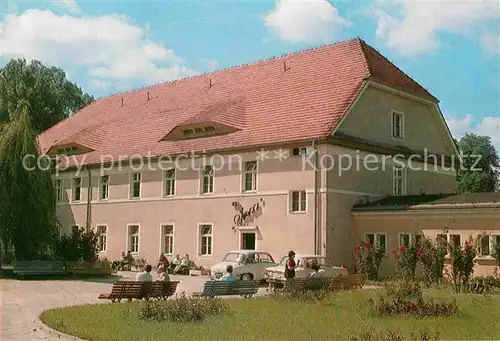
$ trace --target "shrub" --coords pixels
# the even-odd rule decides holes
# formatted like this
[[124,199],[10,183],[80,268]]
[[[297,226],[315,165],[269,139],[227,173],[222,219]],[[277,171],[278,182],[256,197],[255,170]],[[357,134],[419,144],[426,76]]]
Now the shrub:
[[481,277],[476,277],[470,280],[468,284],[468,288],[467,292],[478,294],[488,294],[500,288],[500,279],[493,276]]
[[407,247],[401,245],[398,249],[394,249],[392,252],[395,258],[396,276],[399,279],[404,280],[411,281],[415,279],[415,273],[417,264],[418,256],[421,251],[419,245],[415,243]]
[[408,315],[421,317],[432,316],[430,317],[447,316],[452,316],[456,314],[458,310],[456,302],[448,303],[441,302],[436,304],[432,299],[426,302],[423,297],[422,289],[419,283],[407,281],[398,281],[391,283],[386,283],[385,288],[387,297],[380,296],[378,302],[372,299],[368,300],[370,307],[377,313],[381,315]]
[[[375,333],[370,331],[365,333],[361,334],[359,338],[352,338],[351,341],[403,341],[407,339],[398,333],[390,330],[386,330],[385,332]],[[424,341],[435,341],[439,340],[439,333],[431,334],[429,331],[425,330],[420,332],[420,335],[418,336],[412,333],[410,340],[415,340],[415,341],[419,340]]]
[[298,287],[286,288],[281,289],[273,288],[268,289],[267,296],[273,299],[281,300],[294,301],[305,303],[316,303],[322,301],[327,297],[328,291],[326,287],[322,287],[315,290],[304,288],[296,288]]
[[62,235],[55,243],[53,250],[54,258],[66,261],[77,262],[90,262],[98,260],[98,234],[91,230],[89,231],[82,227],[78,228],[80,229],[74,231],[73,235]]
[[377,280],[379,270],[384,254],[383,248],[377,247],[372,244],[368,242],[362,242],[355,245],[355,249],[356,265],[358,273],[366,274],[369,280]]
[[432,283],[436,283],[440,282],[443,277],[445,258],[447,251],[446,246],[437,245],[429,238],[422,236],[420,244],[420,247],[417,251],[418,260],[422,266],[422,273],[424,281],[428,285]]
[[451,259],[452,273],[451,275],[452,285],[455,292],[460,293],[460,292],[465,293],[469,292],[469,283],[471,279],[473,274],[473,270],[475,263],[475,258],[477,254],[477,251],[470,242],[466,242],[463,248],[459,245],[451,247]]
[[139,314],[139,318],[145,320],[151,320],[159,322],[163,322],[165,321],[178,323],[197,322],[202,320],[207,317],[227,313],[229,310],[229,306],[219,298],[206,298],[188,297],[183,293],[172,300],[158,301],[147,301],[140,311]]

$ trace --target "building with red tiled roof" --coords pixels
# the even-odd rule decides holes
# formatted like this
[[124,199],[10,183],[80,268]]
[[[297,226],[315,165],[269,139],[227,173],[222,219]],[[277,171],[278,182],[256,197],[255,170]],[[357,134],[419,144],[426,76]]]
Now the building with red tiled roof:
[[[115,260],[127,248],[136,256],[154,262],[160,253],[189,253],[196,264],[209,265],[222,258],[230,249],[257,248],[269,251],[278,260],[291,249],[297,252],[323,254],[336,264],[352,264],[352,233],[350,229],[350,208],[364,198],[423,193],[453,193],[456,189],[454,168],[450,166],[457,151],[434,96],[361,39],[354,39],[335,44],[302,51],[99,99],[40,135],[39,142],[44,152],[59,159],[60,172],[57,177],[58,213],[63,226],[83,225],[103,231],[102,254]],[[411,164],[423,169],[410,169]]]

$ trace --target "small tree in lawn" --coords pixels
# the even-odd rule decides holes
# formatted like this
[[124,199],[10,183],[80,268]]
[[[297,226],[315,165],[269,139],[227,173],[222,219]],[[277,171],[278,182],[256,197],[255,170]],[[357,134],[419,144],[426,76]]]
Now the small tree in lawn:
[[424,280],[428,285],[434,282],[435,283],[439,282],[443,277],[444,266],[445,258],[447,251],[446,247],[442,245],[435,245],[430,238],[426,237],[422,235],[420,247],[417,251],[418,259],[422,266]]
[[40,155],[36,135],[31,126],[27,108],[25,106],[22,111],[17,113],[13,121],[8,124],[4,128],[0,137],[0,201],[1,205],[0,224],[0,235],[4,249],[13,247],[15,259],[24,260],[37,259],[47,252],[49,246],[56,236],[56,212],[55,197],[49,160],[46,165],[42,162],[37,166],[37,160]]
[[378,247],[368,242],[361,242],[355,245],[355,249],[356,265],[358,273],[364,274],[371,280],[377,280],[379,270],[384,254],[383,248]]
[[452,282],[454,290],[458,293],[462,292],[464,293],[469,291],[469,283],[472,278],[474,265],[475,265],[475,258],[477,255],[477,251],[471,241],[465,243],[463,248],[459,245],[455,245],[451,247]]
[[393,250],[392,253],[395,257],[396,273],[396,278],[406,281],[411,281],[415,280],[415,275],[418,258],[419,254],[421,251],[419,246],[415,243],[407,247],[403,245],[398,248]]

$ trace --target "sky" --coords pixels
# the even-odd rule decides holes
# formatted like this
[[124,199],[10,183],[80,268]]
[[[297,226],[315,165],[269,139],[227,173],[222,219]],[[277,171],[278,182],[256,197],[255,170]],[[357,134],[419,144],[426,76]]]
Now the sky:
[[440,107],[455,138],[471,133],[490,136],[494,144],[500,152],[500,8],[498,1],[484,0],[453,1],[385,0],[342,1],[308,0],[171,1],[165,0],[88,0],[18,1],[1,0],[0,5],[0,62],[3,66],[12,58],[37,59],[48,65],[56,65],[65,70],[68,77],[96,98],[145,86],[259,60],[269,57],[357,37],[365,40],[426,88],[440,100]]

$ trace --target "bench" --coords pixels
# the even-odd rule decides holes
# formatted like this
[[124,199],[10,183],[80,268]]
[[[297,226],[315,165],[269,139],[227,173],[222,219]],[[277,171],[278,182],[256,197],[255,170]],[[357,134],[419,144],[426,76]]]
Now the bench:
[[64,261],[44,261],[37,260],[33,261],[13,261],[13,270],[14,274],[22,276],[33,275],[68,275],[69,273],[64,267]]
[[364,285],[365,281],[365,275],[361,274],[357,274],[353,275],[342,275],[335,277],[330,281],[329,288],[331,290],[345,290],[353,288],[357,288],[361,289]]
[[326,288],[327,283],[328,279],[326,278],[319,278],[313,279],[307,277],[303,278],[299,278],[287,279],[283,287],[283,291],[293,291],[297,290],[301,291],[310,290],[317,290]]
[[247,298],[251,297],[257,293],[259,286],[260,281],[250,280],[240,280],[231,282],[227,281],[212,281],[214,280],[205,282],[203,292],[199,293],[193,293],[193,296],[198,297],[206,297],[213,298],[217,296],[224,296],[237,295],[242,297]]
[[108,299],[114,302],[119,302],[123,299],[127,299],[129,302],[135,299],[148,299],[150,298],[165,299],[174,294],[177,288],[178,282],[163,282],[159,281],[151,282],[121,281],[115,281],[113,284],[111,293],[105,294],[100,294],[98,298],[101,299]]

